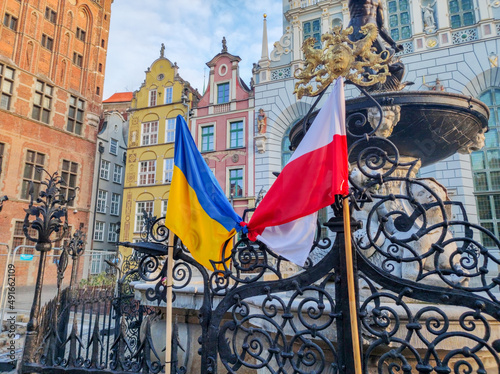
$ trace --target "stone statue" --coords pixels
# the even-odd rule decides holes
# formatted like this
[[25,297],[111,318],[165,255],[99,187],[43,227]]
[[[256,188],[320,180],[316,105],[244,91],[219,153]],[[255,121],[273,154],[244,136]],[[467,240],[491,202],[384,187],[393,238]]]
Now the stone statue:
[[221,52],[223,53],[227,53],[227,48],[226,39],[227,38],[223,37],[222,42],[222,48]]
[[160,53],[160,57],[162,58],[164,57],[164,53],[165,49],[164,43],[162,43],[161,46]]
[[425,83],[422,84],[430,89],[430,90],[435,91],[445,91],[444,87],[440,82],[439,78],[436,78],[435,85],[429,85]]
[[263,109],[261,109],[263,108],[259,109],[259,113],[257,117],[257,121],[258,131],[259,134],[265,134],[267,129],[267,117]]
[[433,6],[435,5],[436,1],[435,1],[431,4],[429,4],[424,6],[420,5],[421,8],[423,12],[424,26],[425,24],[425,31],[432,32],[436,31],[436,27],[434,15],[434,11]]
[[[372,44],[377,54],[387,50],[391,56],[398,52],[403,50],[403,46],[397,43],[390,35],[384,24],[384,12],[382,0],[349,0],[348,7],[351,19],[347,28],[352,27],[354,32],[349,36],[352,41],[357,41],[364,38],[365,34],[361,32],[361,28],[369,23],[377,25],[379,35]],[[404,74],[404,64],[398,60],[389,64],[389,71],[391,74],[387,79],[386,83],[368,87],[369,91],[382,90],[395,90],[400,89],[402,78]],[[389,43],[389,47],[385,46],[383,42]]]
[[[380,127],[376,130],[375,135],[386,138],[390,136],[394,128],[400,120],[401,107],[397,105],[392,106],[386,106],[382,107],[383,111],[383,118],[380,124]],[[368,120],[374,130],[378,126],[380,119],[380,110],[376,107],[372,107],[368,109],[367,116]]]

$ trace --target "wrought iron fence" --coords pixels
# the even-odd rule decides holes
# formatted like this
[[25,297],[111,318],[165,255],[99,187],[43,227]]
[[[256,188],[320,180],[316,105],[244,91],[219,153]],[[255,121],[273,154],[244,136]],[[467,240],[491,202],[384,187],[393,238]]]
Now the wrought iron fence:
[[[394,101],[382,96],[373,98],[367,94],[372,106],[379,108],[381,120],[374,126],[369,126],[365,109],[354,110],[347,120],[351,168],[349,202],[355,212],[352,217],[355,272],[359,321],[351,321],[348,312],[342,207],[348,200],[339,200],[332,206],[333,216],[326,224],[333,234],[322,238],[320,225],[307,264],[301,269],[275,254],[260,242],[252,242],[244,235],[234,244],[227,241],[222,262],[214,263],[214,271],[209,271],[195,261],[178,239],[171,248],[167,245],[168,231],[161,220],[148,215],[142,243],[129,244],[140,251],[124,262],[117,292],[99,291],[72,297],[69,290],[61,294],[61,314],[53,319],[53,305],[44,309],[43,332],[50,339],[39,338],[40,354],[35,362],[25,364],[25,370],[58,372],[99,370],[110,373],[134,372],[157,373],[162,370],[162,345],[152,339],[152,319],[145,316],[158,312],[152,308],[166,302],[165,277],[167,255],[174,258],[174,307],[181,311],[180,297],[190,293],[199,307],[199,361],[196,366],[173,365],[174,373],[193,372],[195,366],[203,373],[232,373],[265,372],[285,374],[298,373],[354,373],[351,343],[356,338],[362,343],[363,373],[461,373],[498,371],[500,345],[499,256],[500,241],[484,228],[469,221],[462,203],[449,201],[444,188],[434,180],[415,177],[422,160],[405,156],[390,138],[379,135],[384,106],[394,106]],[[146,285],[142,304],[134,299],[134,286],[130,279]],[[462,111],[477,116],[474,110],[482,105],[470,99]],[[349,327],[352,322],[360,325],[361,336],[352,336]],[[182,351],[174,349],[173,363],[181,362]],[[495,248],[483,246],[484,237],[495,243]],[[190,290],[194,282],[199,286],[197,292]]]

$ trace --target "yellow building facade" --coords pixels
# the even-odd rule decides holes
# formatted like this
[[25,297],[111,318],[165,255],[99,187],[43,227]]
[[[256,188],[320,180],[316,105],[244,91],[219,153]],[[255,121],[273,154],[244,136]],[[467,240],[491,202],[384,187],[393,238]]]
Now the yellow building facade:
[[[145,80],[139,89],[134,92],[129,119],[130,124],[122,208],[122,219],[120,229],[120,241],[125,242],[139,241],[141,232],[144,224],[143,213],[145,211],[157,217],[165,216],[173,170],[174,157],[175,124],[177,115],[181,115],[188,119],[189,125],[189,111],[197,102],[200,95],[184,80],[178,75],[178,67],[163,56],[163,45],[160,56],[147,71]],[[122,252],[125,256],[130,254],[132,250],[122,247]]]

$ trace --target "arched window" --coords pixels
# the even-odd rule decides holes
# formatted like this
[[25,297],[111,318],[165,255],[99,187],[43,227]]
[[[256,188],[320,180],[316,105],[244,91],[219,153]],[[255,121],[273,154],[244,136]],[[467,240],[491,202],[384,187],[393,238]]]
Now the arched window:
[[[499,132],[500,88],[491,88],[480,95],[479,99],[489,106],[490,112],[489,129],[485,136],[485,145],[482,149],[471,154],[471,160],[477,209],[480,225],[494,233],[497,238],[500,233],[500,154]],[[490,237],[483,235],[482,241],[484,246],[496,246]]]
[[450,23],[452,28],[459,28],[465,26],[469,26],[475,24],[474,5],[472,0],[449,0],[448,3],[449,7],[449,11]]
[[391,36],[395,41],[411,38],[412,35],[411,30],[411,20],[410,13],[409,0],[390,0],[387,4],[388,14],[389,28]]

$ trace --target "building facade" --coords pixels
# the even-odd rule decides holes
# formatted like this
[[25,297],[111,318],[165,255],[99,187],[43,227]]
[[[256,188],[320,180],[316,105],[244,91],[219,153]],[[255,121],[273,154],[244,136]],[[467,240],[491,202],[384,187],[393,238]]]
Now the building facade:
[[[33,244],[26,241],[22,231],[22,223],[29,200],[29,183],[33,182],[36,193],[41,189],[41,181],[48,176],[37,168],[43,168],[52,174],[57,171],[64,180],[63,191],[68,197],[77,194],[71,206],[70,223],[72,229],[81,229],[88,232],[89,215],[91,208],[92,182],[100,111],[112,0],[85,0],[75,1],[53,0],[32,2],[11,0],[5,0],[0,5],[3,21],[0,25],[0,158],[1,162],[0,189],[2,195],[7,195],[9,199],[0,216],[0,241],[3,245],[2,252],[8,246],[12,248]],[[36,277],[37,257],[29,261],[19,262],[18,285],[29,283]],[[48,281],[55,281],[55,267],[46,271]],[[17,253],[33,254],[33,248],[20,248]]]
[[[175,126],[177,114],[189,118],[191,108],[196,105],[200,95],[188,83],[179,76],[177,63],[172,64],[164,55],[164,47],[162,46],[160,57],[152,63],[146,72],[146,77],[144,82],[138,90],[134,92],[130,110],[128,147],[123,196],[120,235],[120,241],[127,241],[131,242],[140,240],[140,234],[143,227],[143,211],[158,217],[165,216],[173,170]],[[131,253],[126,248],[122,253]]]
[[229,53],[224,38],[222,52],[218,54],[207,64],[210,70],[208,87],[194,111],[191,130],[194,139],[199,149],[237,213],[242,216],[245,209],[253,207],[255,198],[254,179],[254,105],[253,92],[242,80],[239,75],[239,66],[240,58]]
[[115,94],[103,101],[103,114],[101,118],[100,130],[97,136],[97,145],[95,159],[95,166],[92,201],[89,227],[94,229],[89,235],[92,239],[92,256],[87,258],[85,274],[98,274],[107,268],[105,260],[111,258],[116,251],[119,233],[124,179],[128,136],[128,111],[133,95],[132,91]]
[[[498,114],[496,95],[500,86],[500,74],[497,57],[500,45],[500,3],[489,0],[412,1],[406,0],[383,0],[386,27],[393,38],[404,47],[400,56],[406,67],[405,81],[414,81],[414,86],[407,86],[406,90],[418,90],[441,89],[451,92],[479,98],[489,105],[491,110],[490,129],[486,134],[486,146],[484,150],[472,154],[472,168],[470,154],[457,154],[441,162],[421,169],[421,177],[434,177],[446,186],[453,200],[460,201],[464,204],[471,222],[478,222],[490,229],[498,236],[500,225],[500,178],[500,165],[498,161],[499,143],[497,130]],[[273,50],[269,54],[265,23],[261,58],[254,69],[255,91],[255,107],[264,109],[268,116],[266,152],[256,154],[255,189],[268,189],[275,179],[273,172],[279,172],[290,156],[288,134],[291,127],[307,113],[315,98],[305,97],[298,101],[293,94],[295,79],[292,74],[302,64],[303,56],[301,49],[303,40],[311,36],[317,38],[339,25],[346,27],[349,22],[348,0],[283,0],[283,36],[275,42]],[[360,95],[356,90],[346,86],[346,98]],[[326,95],[317,107],[321,107]]]

